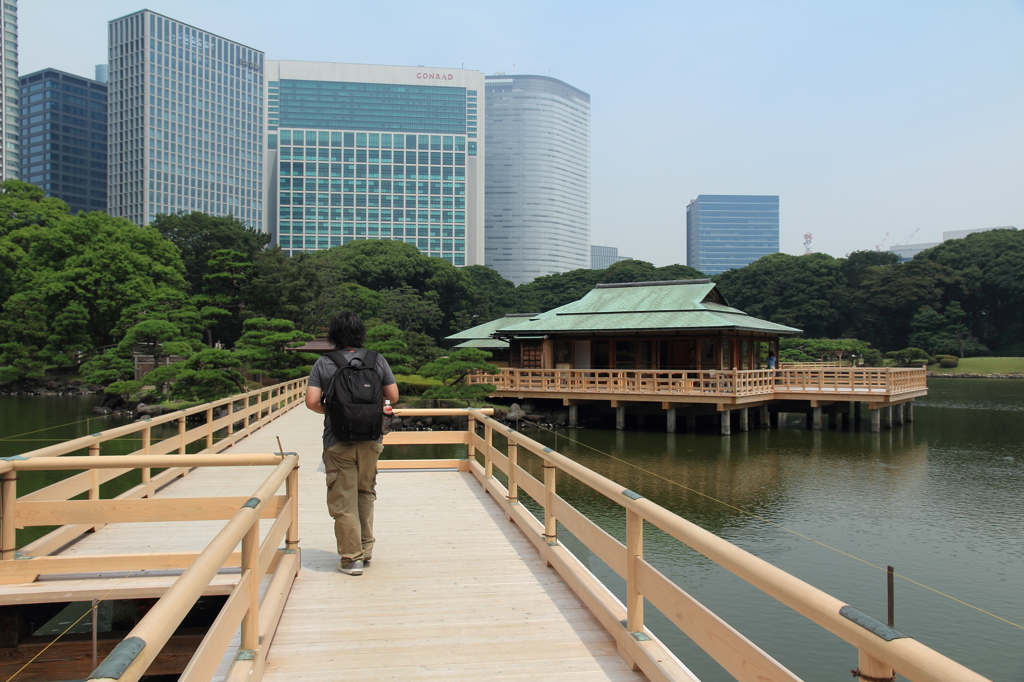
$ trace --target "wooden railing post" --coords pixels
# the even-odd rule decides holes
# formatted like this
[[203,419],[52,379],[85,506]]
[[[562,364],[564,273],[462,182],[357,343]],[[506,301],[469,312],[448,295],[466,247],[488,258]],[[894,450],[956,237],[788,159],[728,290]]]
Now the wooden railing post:
[[252,524],[242,539],[241,562],[241,570],[244,577],[245,571],[250,571],[249,592],[249,607],[241,623],[241,641],[240,650],[257,650],[259,646],[259,589],[261,576],[257,575],[259,567],[259,521],[257,517]]
[[507,488],[508,492],[507,498],[510,504],[518,504],[518,485],[516,482],[516,468],[518,464],[518,446],[509,440],[508,447],[508,484]]
[[16,545],[15,512],[15,505],[17,497],[17,475],[15,471],[8,471],[3,473],[0,483],[0,494],[2,494],[2,518],[0,518],[0,560],[13,560],[15,556]]
[[862,679],[866,678],[889,679],[893,678],[893,670],[886,664],[866,652],[862,649],[858,649],[858,667],[857,671],[860,675]]
[[213,416],[213,407],[209,407],[206,411],[207,434],[206,435],[206,448],[211,449],[214,443]]
[[626,599],[627,617],[627,630],[633,633],[642,632],[644,627],[643,598],[637,587],[637,562],[643,559],[643,517],[627,508],[626,533],[627,581]]
[[493,464],[491,456],[491,451],[493,436],[493,430],[490,424],[485,424],[485,441],[484,460],[485,476],[488,480],[493,478]]
[[[151,455],[151,426],[147,425],[143,430],[142,435],[142,455]],[[145,467],[141,469],[141,483],[144,485],[148,485],[151,481],[151,467]],[[149,493],[144,496],[148,497]]]
[[545,459],[543,464],[544,472],[544,483],[545,487],[544,496],[544,538],[548,545],[557,545],[557,533],[556,518],[553,511],[553,507],[554,497],[556,493],[556,475],[557,467],[549,462]]
[[179,443],[178,454],[186,454],[186,417],[183,415],[178,418],[178,431]]
[[[97,500],[100,498],[99,489],[99,470],[95,468],[90,470],[91,485],[88,494],[88,499],[93,500]],[[88,448],[88,455],[97,457],[100,456],[100,443],[90,444]]]
[[[291,521],[286,533],[286,549],[298,551],[299,540],[298,529],[298,521],[299,517],[298,504],[298,475],[299,467],[297,464],[294,469],[289,473],[286,483],[286,490],[287,496],[291,501],[292,506],[291,515]],[[301,561],[297,563],[297,572]]]

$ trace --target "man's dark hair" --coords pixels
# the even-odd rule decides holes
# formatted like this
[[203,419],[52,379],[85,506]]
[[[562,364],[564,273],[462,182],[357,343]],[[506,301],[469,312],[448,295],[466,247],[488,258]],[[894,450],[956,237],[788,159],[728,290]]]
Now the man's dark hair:
[[328,331],[328,339],[336,349],[353,348],[360,348],[365,344],[366,332],[364,324],[360,317],[352,311],[342,311],[333,318]]

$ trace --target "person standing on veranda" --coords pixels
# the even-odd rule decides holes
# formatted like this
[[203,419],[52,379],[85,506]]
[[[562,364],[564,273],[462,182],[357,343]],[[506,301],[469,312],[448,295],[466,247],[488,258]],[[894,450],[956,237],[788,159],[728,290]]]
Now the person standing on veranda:
[[[334,435],[325,407],[321,402],[323,392],[338,369],[337,365],[326,355],[316,361],[311,371],[305,397],[305,406],[318,414],[325,414],[323,440],[323,459],[326,471],[327,496],[328,510],[334,521],[340,572],[352,575],[361,575],[363,568],[371,559],[374,542],[373,529],[373,515],[378,457],[383,450],[382,439],[375,441],[339,441]],[[365,327],[359,316],[350,311],[343,311],[334,317],[329,328],[328,339],[338,351],[357,353],[365,342]],[[375,367],[382,380],[383,398],[393,405],[397,403],[399,394],[392,370],[383,356],[378,355]]]

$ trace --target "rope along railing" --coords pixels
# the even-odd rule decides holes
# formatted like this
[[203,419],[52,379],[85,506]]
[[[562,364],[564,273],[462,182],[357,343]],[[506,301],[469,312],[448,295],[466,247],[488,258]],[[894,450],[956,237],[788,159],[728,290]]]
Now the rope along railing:
[[[889,679],[895,672],[915,682],[983,682],[985,678],[818,589],[777,568],[578,463],[496,421],[470,411],[474,424],[469,433],[470,470],[502,505],[506,515],[526,533],[550,565],[554,567],[616,638],[622,655],[652,679],[675,680],[692,679],[645,627],[644,600],[652,605],[740,681],[795,680],[796,676],[668,579],[643,558],[643,523],[648,522],[855,647],[858,653],[858,675]],[[570,477],[621,506],[626,518],[626,542],[619,542],[557,494],[556,474]],[[627,582],[624,604],[558,541],[556,520]],[[524,450],[541,459],[545,480],[538,480],[519,464]],[[521,489],[543,509],[542,522],[518,502]],[[507,440],[507,455],[493,445],[494,434]],[[507,487],[494,478],[494,467],[506,476]]]

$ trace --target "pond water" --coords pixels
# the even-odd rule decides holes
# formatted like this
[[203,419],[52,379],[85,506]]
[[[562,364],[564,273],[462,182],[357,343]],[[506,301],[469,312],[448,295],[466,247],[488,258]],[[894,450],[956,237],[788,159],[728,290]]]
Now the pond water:
[[[886,621],[886,564],[898,572],[895,589],[895,628],[995,681],[1024,682],[1024,402],[1024,380],[937,379],[930,382],[930,396],[916,401],[915,422],[873,435],[865,421],[860,430],[810,432],[796,425],[775,431],[763,429],[723,437],[712,431],[673,434],[592,429],[524,430],[530,436],[882,621]],[[649,528],[645,536],[645,556],[653,565],[805,680],[848,679],[857,659],[855,649],[670,538]],[[111,418],[84,419],[95,398],[0,397],[0,457],[109,427]],[[704,682],[722,682],[732,679],[651,607],[646,608],[648,624]],[[620,506],[560,478],[559,493],[621,540],[626,522]],[[562,541],[622,596],[622,580],[560,529]],[[389,458],[457,456],[463,447],[390,448],[384,454]],[[541,470],[534,458],[520,458],[539,478]],[[61,429],[28,433],[55,424],[70,424]]]

